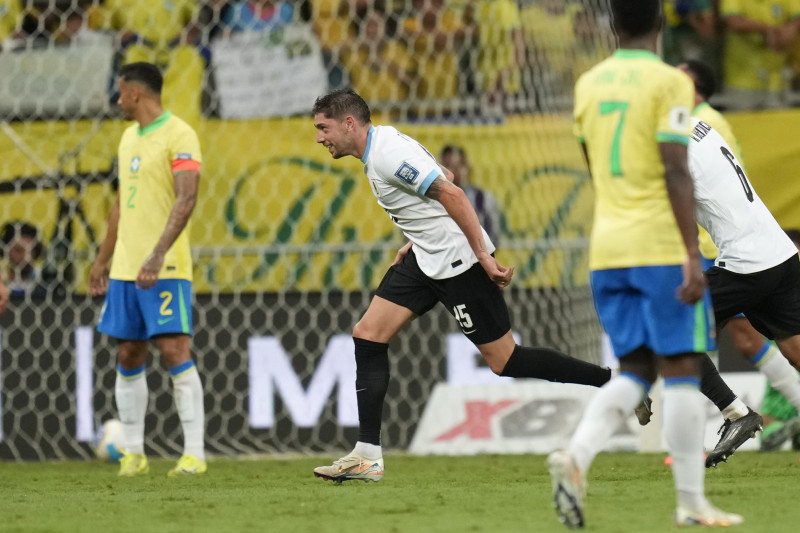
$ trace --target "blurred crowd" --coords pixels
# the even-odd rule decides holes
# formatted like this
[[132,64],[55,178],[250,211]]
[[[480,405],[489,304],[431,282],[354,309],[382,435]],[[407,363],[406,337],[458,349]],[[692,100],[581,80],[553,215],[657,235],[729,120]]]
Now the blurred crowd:
[[[302,23],[313,28],[327,69],[329,88],[352,86],[377,108],[411,104],[419,115],[477,114],[489,116],[518,112],[564,111],[570,108],[572,87],[577,76],[610,53],[615,45],[604,0],[27,0],[0,0],[0,49],[6,51],[105,43],[116,48],[119,63],[143,60],[157,63],[165,69],[165,105],[191,122],[202,115],[215,116],[214,75],[210,60],[214,42],[244,33],[260,33],[270,42],[280,43],[285,27]],[[800,0],[664,0],[663,56],[671,65],[697,58],[713,66],[723,87],[717,106],[730,109],[755,109],[792,105],[800,87]]]

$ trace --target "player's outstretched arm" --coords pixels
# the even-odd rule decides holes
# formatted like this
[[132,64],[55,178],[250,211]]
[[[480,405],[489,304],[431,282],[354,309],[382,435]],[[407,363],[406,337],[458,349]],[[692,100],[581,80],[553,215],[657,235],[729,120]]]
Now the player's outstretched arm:
[[196,204],[200,173],[195,170],[177,172],[174,176],[174,183],[176,198],[165,228],[160,237],[154,249],[145,260],[138,274],[136,282],[138,287],[148,289],[156,284],[166,253],[186,226]]
[[90,293],[94,296],[101,295],[106,292],[108,285],[108,277],[110,265],[110,261],[114,251],[117,237],[117,232],[120,206],[118,193],[109,215],[107,226],[106,235],[99,248],[97,257],[89,273],[89,285]]
[[451,217],[463,232],[481,264],[491,279],[502,288],[507,287],[513,277],[514,267],[503,267],[488,252],[479,221],[476,212],[466,196],[464,191],[440,175],[435,179],[426,192],[426,196],[439,201]]
[[688,303],[695,303],[702,298],[705,286],[705,280],[703,276],[698,245],[698,238],[697,225],[694,214],[695,199],[694,194],[694,186],[688,166],[687,153],[687,147],[679,142],[658,143],[665,170],[666,188],[678,227],[687,250],[687,259],[683,266],[683,283],[678,290],[678,296],[681,301]]

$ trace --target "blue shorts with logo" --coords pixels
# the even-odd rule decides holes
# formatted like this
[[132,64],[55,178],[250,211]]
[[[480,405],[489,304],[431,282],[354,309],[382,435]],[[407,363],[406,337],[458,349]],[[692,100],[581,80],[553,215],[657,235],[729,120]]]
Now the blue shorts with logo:
[[182,279],[159,279],[155,286],[147,290],[136,287],[135,282],[110,279],[109,284],[98,327],[99,331],[112,337],[125,340],[147,340],[157,335],[168,334],[192,334],[192,285],[190,281]]
[[649,347],[655,354],[666,356],[692,352],[703,352],[716,349],[714,318],[709,291],[705,291],[704,298],[696,304],[688,305],[679,301],[676,292],[683,280],[682,267],[678,265],[663,266],[645,266],[591,271],[591,282],[594,302],[601,324],[610,338],[615,355],[620,358],[641,346]]

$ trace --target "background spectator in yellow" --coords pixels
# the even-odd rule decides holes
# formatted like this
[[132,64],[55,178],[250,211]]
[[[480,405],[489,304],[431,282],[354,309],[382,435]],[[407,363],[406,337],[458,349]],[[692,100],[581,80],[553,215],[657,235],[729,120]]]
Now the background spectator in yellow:
[[615,46],[615,39],[608,22],[602,23],[597,12],[585,7],[575,14],[573,22],[573,29],[575,36],[575,47],[572,65],[573,71],[573,79],[577,80],[579,76],[601,61],[611,55]]
[[556,108],[569,109],[571,98],[564,98],[571,94],[575,79],[573,75],[573,60],[578,38],[574,26],[576,14],[582,9],[580,4],[558,0],[526,0],[522,2],[521,19],[527,51],[526,70],[530,71],[530,79],[537,96],[540,109],[547,110]]
[[484,92],[485,100],[485,114],[502,113],[504,107],[513,112],[517,107],[515,96],[521,94],[521,67],[525,62],[525,45],[519,8],[515,0],[472,0],[466,5],[464,25],[472,25],[477,36],[477,46],[478,62],[477,69],[478,87]]
[[406,41],[417,64],[417,70],[420,81],[415,97],[423,99],[444,99],[458,97],[458,51],[463,38],[463,28],[460,13],[451,7],[447,6],[444,0],[412,0],[410,14],[404,17],[400,24],[398,37]]
[[716,19],[711,0],[664,0],[663,5],[665,20],[665,25],[662,34],[663,57],[667,63],[674,65],[688,59],[701,60],[707,63],[713,63],[716,55]]
[[354,88],[368,102],[395,102],[406,99],[413,89],[417,88],[418,82],[415,64],[403,43],[387,35],[387,17],[385,13],[373,9],[366,16],[360,27],[356,28],[357,36],[352,43],[343,47],[342,62],[348,71]]
[[800,26],[800,0],[775,0],[769,1],[737,0],[721,0],[720,12],[727,29],[727,40],[724,55],[724,77],[729,106],[736,109],[776,107],[780,104],[780,93],[784,88],[782,72],[787,60],[788,49],[797,37]]
[[124,64],[136,62],[150,62],[159,66],[164,73],[163,97],[164,107],[182,118],[191,125],[197,127],[201,117],[201,98],[205,63],[192,41],[199,36],[196,23],[199,6],[195,0],[171,0],[167,2],[159,0],[107,0],[104,6],[99,6],[91,18],[102,28],[118,31],[121,44],[124,50]]
[[0,50],[2,50],[4,42],[18,32],[22,23],[23,16],[21,7],[20,0],[0,0]]

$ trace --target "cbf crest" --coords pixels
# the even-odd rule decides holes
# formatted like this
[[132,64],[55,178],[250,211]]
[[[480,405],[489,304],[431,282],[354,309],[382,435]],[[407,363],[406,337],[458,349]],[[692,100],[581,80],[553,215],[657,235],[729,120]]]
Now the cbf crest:
[[133,173],[137,173],[140,168],[141,158],[138,156],[136,156],[132,158],[130,167],[130,171]]

